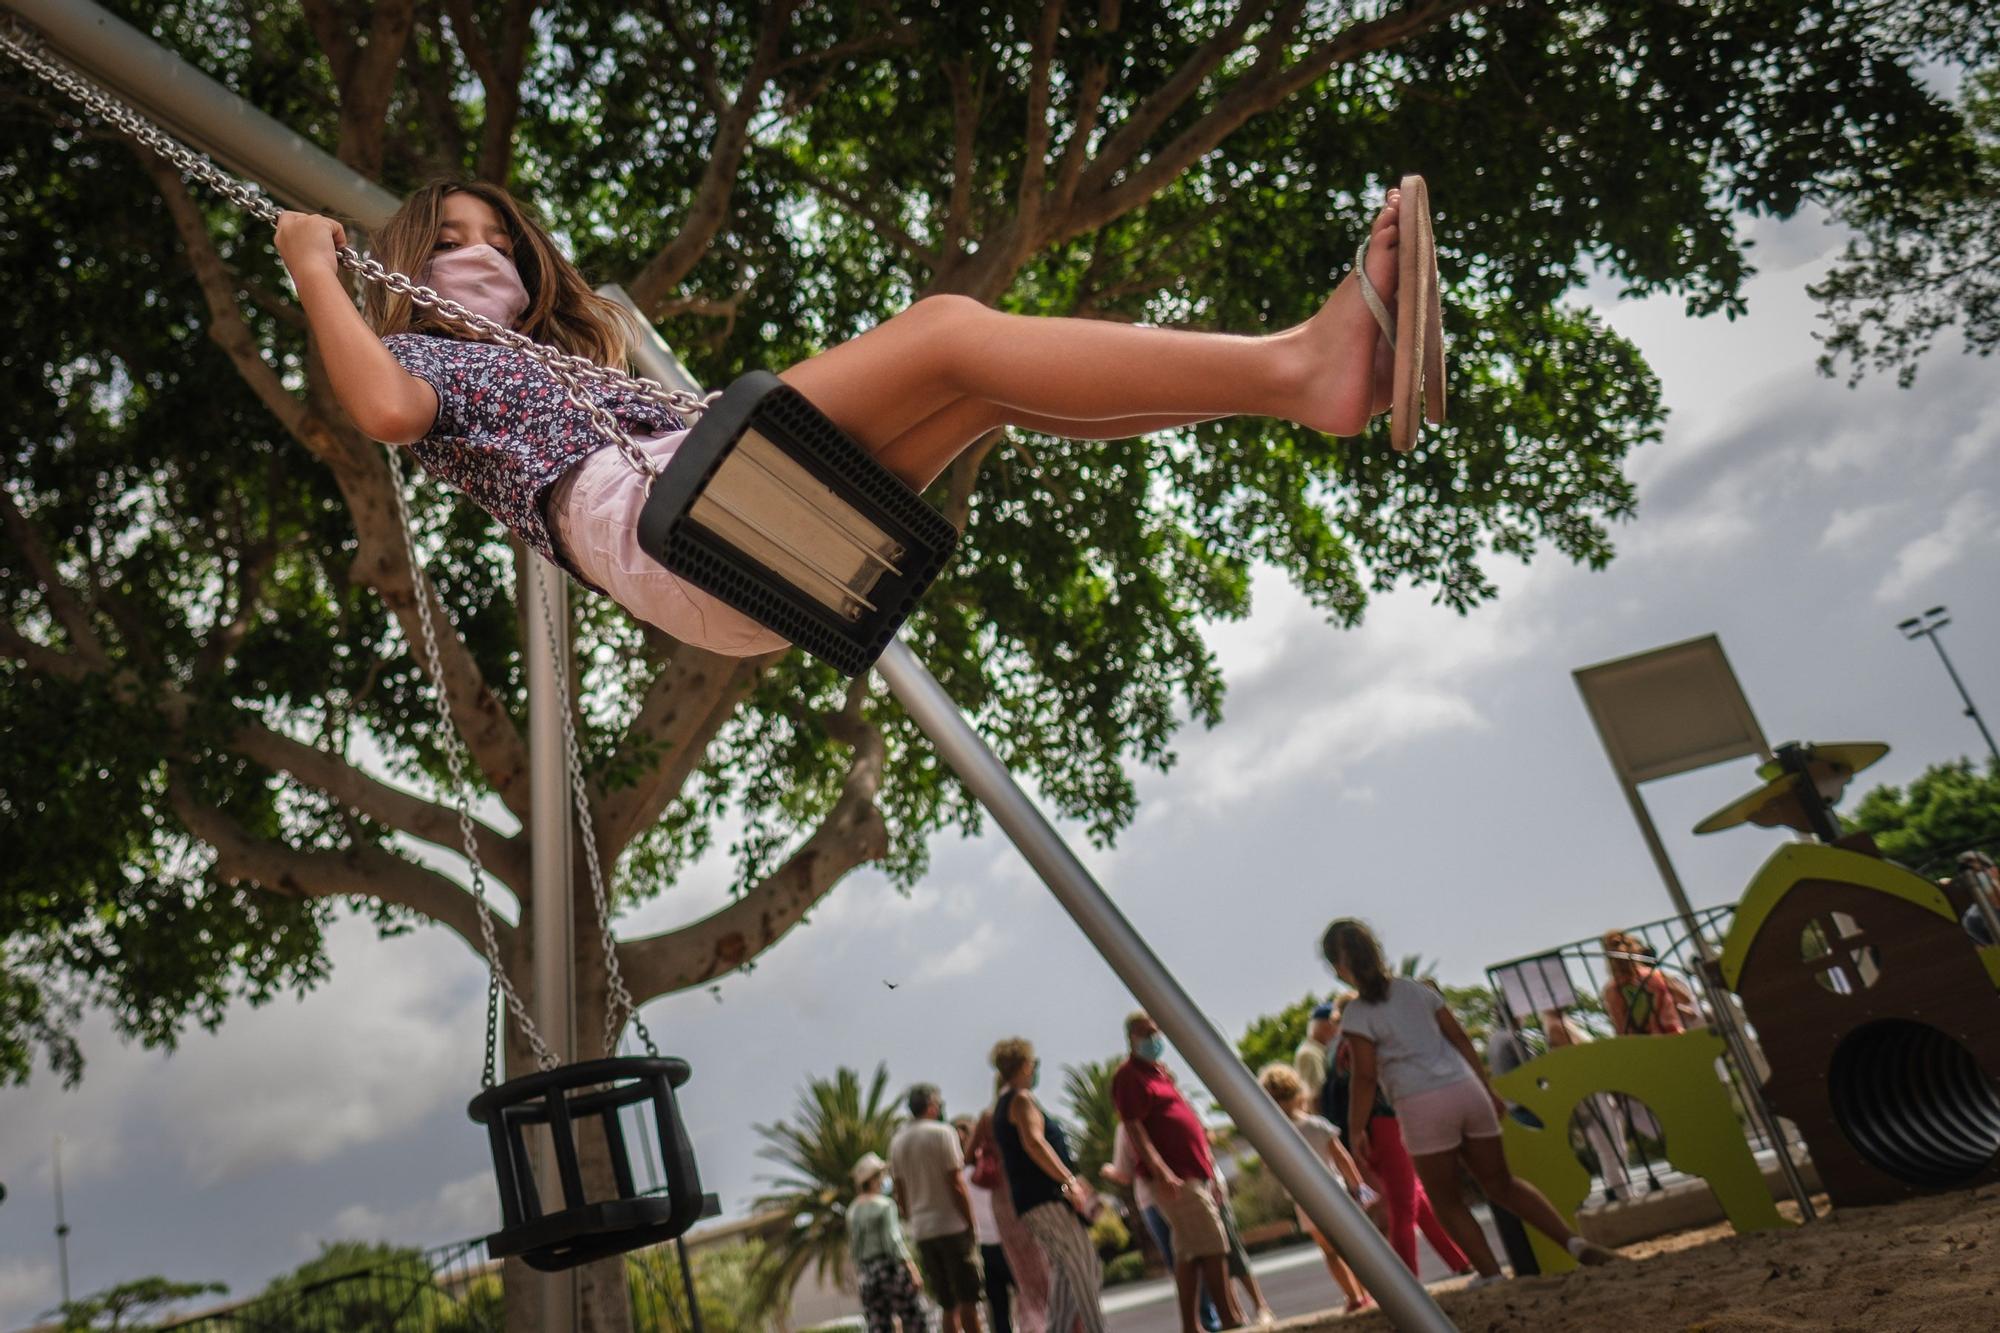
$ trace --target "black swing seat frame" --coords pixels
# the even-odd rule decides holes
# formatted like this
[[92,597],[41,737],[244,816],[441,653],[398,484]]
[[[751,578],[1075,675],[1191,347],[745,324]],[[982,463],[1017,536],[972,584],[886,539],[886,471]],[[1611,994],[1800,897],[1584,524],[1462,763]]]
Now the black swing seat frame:
[[[674,1089],[688,1080],[691,1070],[685,1061],[672,1057],[630,1056],[589,1061],[526,1075],[485,1090],[468,1105],[469,1118],[486,1125],[500,1191],[503,1228],[486,1239],[489,1254],[497,1258],[518,1257],[537,1271],[558,1271],[681,1236],[699,1219],[704,1202],[693,1150],[680,1116]],[[665,1195],[641,1195],[634,1181],[621,1109],[650,1101],[667,1183]],[[595,1119],[606,1140],[617,1198],[588,1200],[579,1161],[576,1125]],[[525,1133],[531,1125],[549,1128],[564,1207],[544,1212]]]
[[960,536],[956,528],[795,390],[768,371],[740,375],[703,414],[653,483],[637,524],[638,544],[652,559],[851,677],[869,669],[946,564]]

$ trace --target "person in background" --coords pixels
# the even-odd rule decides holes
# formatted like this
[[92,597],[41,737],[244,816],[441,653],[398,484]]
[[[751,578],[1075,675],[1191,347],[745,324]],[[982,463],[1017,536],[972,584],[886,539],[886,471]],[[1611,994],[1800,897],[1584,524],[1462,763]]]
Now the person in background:
[[1981,900],[2000,910],[2000,868],[1988,853],[1972,849],[1957,856],[1952,884],[1963,890],[1963,899],[1970,904],[1961,917],[1961,925],[1977,944],[1985,946],[1995,942],[1980,904]]
[[[1176,1271],[1171,1231],[1165,1215],[1160,1208],[1150,1180],[1138,1173],[1136,1156],[1129,1133],[1121,1121],[1114,1130],[1112,1161],[1100,1169],[1100,1175],[1118,1188],[1131,1188],[1135,1208],[1160,1252],[1166,1270],[1170,1276]],[[1205,1288],[1200,1293],[1199,1321],[1205,1333],[1218,1333],[1222,1326],[1221,1317]]]
[[1334,1007],[1331,1002],[1321,1002],[1310,1011],[1306,1036],[1295,1051],[1292,1067],[1304,1086],[1307,1107],[1316,1106],[1327,1077],[1330,1052],[1338,1031],[1334,1018]]
[[1229,1277],[1241,1287],[1258,1325],[1275,1324],[1276,1316],[1268,1303],[1257,1280],[1231,1204],[1227,1179],[1219,1166],[1210,1184],[1223,1225],[1228,1246],[1225,1262]]
[[858,1193],[845,1212],[850,1256],[859,1277],[859,1294],[868,1333],[895,1333],[900,1322],[901,1333],[931,1333],[932,1323],[921,1293],[917,1267],[903,1238],[896,1209],[882,1193],[889,1166],[880,1155],[870,1151],[855,1163],[849,1175]]
[[1012,1333],[1010,1290],[1013,1282],[994,1209],[993,1197],[995,1185],[1004,1185],[1004,1175],[998,1160],[997,1148],[987,1144],[988,1158],[982,1163],[974,1144],[975,1121],[962,1115],[952,1121],[966,1165],[962,1169],[973,1216],[975,1238],[979,1246],[984,1284],[993,1333]]
[[1148,1015],[1136,1011],[1125,1020],[1129,1055],[1113,1075],[1111,1093],[1118,1118],[1132,1140],[1139,1175],[1148,1180],[1168,1221],[1176,1263],[1174,1272],[1182,1333],[1195,1333],[1197,1297],[1203,1286],[1215,1300],[1225,1329],[1243,1322],[1227,1278],[1228,1235],[1213,1187],[1214,1163],[1204,1126],[1160,1062],[1165,1052],[1165,1041]]
[[[1623,1202],[1636,1196],[1630,1180],[1624,1106],[1616,1093],[1599,1092],[1581,1100],[1575,1114],[1607,1189],[1613,1198]],[[1585,1044],[1590,1038],[1568,1016],[1562,1007],[1542,1010],[1540,1017],[1548,1045],[1551,1050]]]
[[957,1133],[943,1121],[942,1098],[936,1086],[921,1082],[910,1089],[907,1102],[911,1118],[898,1129],[891,1142],[889,1157],[897,1188],[893,1199],[914,1240],[927,1289],[942,1311],[942,1333],[980,1333],[979,1306],[982,1282],[974,1235],[972,1205],[963,1173],[964,1161]]
[[[991,1160],[988,1173],[995,1182],[990,1193],[994,1216],[1012,1284],[1010,1317],[1016,1333],[1047,1333],[1045,1320],[1050,1290],[1050,1275],[1036,1243],[1015,1212],[999,1150],[992,1108],[986,1109],[975,1123],[973,1134],[975,1165]],[[1006,1091],[1004,1080],[996,1079],[996,1096]]]
[[[1364,1183],[1355,1162],[1342,1145],[1335,1127],[1321,1116],[1309,1112],[1305,1083],[1294,1069],[1276,1061],[1260,1071],[1259,1083],[1314,1151],[1328,1163],[1349,1192],[1380,1226],[1385,1213],[1379,1195]],[[1373,1303],[1335,1246],[1295,1202],[1298,1223],[1319,1247],[1331,1275],[1347,1300],[1343,1313],[1353,1314]]]
[[1097,1203],[1093,1189],[1075,1174],[1062,1124],[1045,1113],[1032,1093],[1039,1080],[1040,1063],[1026,1039],[1008,1038],[995,1045],[990,1059],[1004,1087],[994,1110],[994,1129],[1015,1212],[1033,1237],[1051,1275],[1046,1325],[1051,1333],[1068,1333],[1079,1322],[1086,1333],[1104,1333],[1103,1315],[1099,1301],[1103,1267],[1085,1225]]
[[1416,1241],[1419,1230],[1452,1274],[1462,1276],[1473,1271],[1471,1264],[1439,1220],[1416,1173],[1393,1109],[1378,1087],[1370,1118],[1360,1132],[1368,1138],[1369,1152],[1361,1153],[1354,1128],[1349,1124],[1352,1077],[1352,1054],[1339,1038],[1341,1010],[1356,997],[1349,993],[1339,998],[1332,1023],[1334,1033],[1327,1079],[1318,1101],[1320,1115],[1335,1126],[1362,1173],[1364,1181],[1383,1195],[1388,1215],[1387,1234],[1393,1248],[1413,1274],[1419,1273]]
[[1440,1218],[1479,1272],[1475,1287],[1502,1279],[1502,1272],[1460,1189],[1459,1170],[1467,1170],[1487,1197],[1547,1234],[1583,1264],[1605,1264],[1617,1258],[1611,1251],[1578,1235],[1535,1187],[1512,1173],[1501,1145],[1498,1117],[1506,1108],[1487,1083],[1476,1052],[1440,994],[1417,981],[1389,975],[1379,943],[1363,923],[1346,917],[1331,923],[1322,940],[1323,956],[1358,995],[1342,1012],[1343,1041],[1354,1052],[1349,1121],[1357,1128],[1369,1120],[1378,1083],[1388,1091],[1414,1162]]
[[[1485,1053],[1488,1070],[1496,1078],[1512,1071],[1534,1059],[1536,1054],[1514,1025],[1514,1015],[1504,1010],[1489,1034]],[[1516,1277],[1538,1275],[1540,1270],[1524,1225],[1516,1215],[1490,1203],[1495,1232],[1499,1235],[1509,1263]],[[1507,1114],[1510,1118],[1530,1129],[1544,1129],[1542,1120],[1524,1106],[1509,1103]]]
[[1685,1030],[1681,1007],[1670,982],[1652,961],[1652,954],[1640,940],[1620,929],[1605,933],[1602,942],[1609,980],[1603,991],[1604,1004],[1617,1035],[1673,1035]]

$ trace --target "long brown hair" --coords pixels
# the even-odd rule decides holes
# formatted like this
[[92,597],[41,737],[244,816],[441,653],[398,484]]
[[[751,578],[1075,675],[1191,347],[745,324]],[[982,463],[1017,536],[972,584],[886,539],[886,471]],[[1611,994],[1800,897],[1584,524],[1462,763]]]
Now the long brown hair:
[[1377,1004],[1386,998],[1389,987],[1389,978],[1379,942],[1368,927],[1357,919],[1343,918],[1334,921],[1327,929],[1322,939],[1322,951],[1328,963],[1337,968],[1344,965],[1352,977],[1360,999]]
[[[523,335],[609,367],[624,368],[633,331],[630,314],[619,304],[595,293],[530,211],[501,186],[487,182],[445,179],[430,182],[412,193],[398,211],[372,235],[373,256],[390,269],[420,280],[440,232],[443,200],[456,193],[467,193],[492,207],[510,236],[513,260],[530,300],[516,327]],[[409,298],[372,282],[364,287],[363,318],[379,336],[413,331],[465,338],[463,331],[419,310]]]
[[1604,935],[1601,942],[1605,953],[1607,970],[1613,982],[1620,985],[1640,984],[1653,969],[1650,964],[1651,953],[1640,939],[1622,930],[1613,929]]

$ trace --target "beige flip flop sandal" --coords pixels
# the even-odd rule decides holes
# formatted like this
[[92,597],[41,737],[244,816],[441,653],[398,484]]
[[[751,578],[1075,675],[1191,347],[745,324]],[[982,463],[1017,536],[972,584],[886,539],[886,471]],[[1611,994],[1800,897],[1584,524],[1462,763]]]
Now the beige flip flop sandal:
[[1440,291],[1434,235],[1425,180],[1415,175],[1401,178],[1398,229],[1399,268],[1397,309],[1393,316],[1365,272],[1368,239],[1357,248],[1354,269],[1363,301],[1378,323],[1395,354],[1390,434],[1392,447],[1399,452],[1409,452],[1417,437],[1419,410],[1433,424],[1444,424],[1446,413]]

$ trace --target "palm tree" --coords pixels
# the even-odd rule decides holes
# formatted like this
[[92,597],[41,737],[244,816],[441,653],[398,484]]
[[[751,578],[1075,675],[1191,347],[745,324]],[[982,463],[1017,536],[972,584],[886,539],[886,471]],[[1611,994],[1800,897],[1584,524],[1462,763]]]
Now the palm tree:
[[791,1228],[769,1238],[757,1276],[775,1302],[788,1303],[790,1291],[809,1266],[815,1268],[819,1279],[851,1290],[852,1274],[847,1259],[846,1210],[855,1193],[849,1174],[855,1162],[870,1151],[886,1156],[891,1138],[903,1117],[892,1099],[886,1099],[889,1077],[885,1063],[877,1066],[864,1098],[860,1074],[842,1066],[831,1079],[811,1078],[801,1093],[794,1120],[753,1127],[766,1142],[757,1154],[784,1167],[783,1173],[765,1178],[775,1188],[755,1199],[756,1208],[784,1210],[792,1219]]
[[1112,1160],[1114,1140],[1118,1119],[1111,1096],[1111,1081],[1123,1058],[1115,1056],[1102,1061],[1086,1061],[1079,1065],[1064,1067],[1064,1093],[1070,1118],[1069,1129],[1076,1173],[1094,1186],[1099,1184],[1098,1170]]

